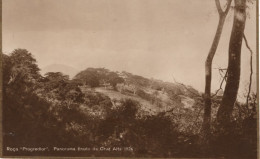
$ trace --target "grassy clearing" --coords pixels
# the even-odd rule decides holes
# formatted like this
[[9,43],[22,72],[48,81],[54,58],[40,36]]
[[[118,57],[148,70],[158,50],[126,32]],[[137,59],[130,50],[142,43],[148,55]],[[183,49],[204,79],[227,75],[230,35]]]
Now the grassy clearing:
[[147,111],[151,113],[154,113],[162,111],[162,109],[152,104],[148,101],[141,98],[137,96],[131,95],[122,94],[122,93],[109,89],[105,89],[104,87],[99,87],[94,89],[96,90],[94,91],[105,94],[106,95],[112,100],[130,99],[137,101],[141,104],[142,107],[141,108],[145,111]]

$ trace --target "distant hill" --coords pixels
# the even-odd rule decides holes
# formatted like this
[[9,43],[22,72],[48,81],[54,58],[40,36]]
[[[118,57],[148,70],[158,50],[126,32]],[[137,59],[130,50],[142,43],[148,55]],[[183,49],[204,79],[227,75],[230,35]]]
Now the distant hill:
[[49,65],[45,67],[41,70],[41,74],[43,75],[48,72],[61,72],[66,75],[69,75],[70,78],[73,78],[79,71],[77,69],[70,66],[65,65],[61,64],[51,64],[53,65]]
[[183,84],[177,83],[165,82],[160,80],[150,79],[137,75],[132,74],[124,71],[122,72],[114,72],[104,68],[88,68],[76,74],[73,79],[79,81],[84,85],[83,90],[87,90],[87,86],[94,88],[98,92],[102,93],[108,96],[112,99],[118,100],[122,98],[128,98],[133,99],[138,101],[142,104],[144,109],[156,110],[160,112],[163,111],[169,110],[175,106],[179,106],[192,109],[196,102],[195,102],[200,95],[198,91],[191,87]]

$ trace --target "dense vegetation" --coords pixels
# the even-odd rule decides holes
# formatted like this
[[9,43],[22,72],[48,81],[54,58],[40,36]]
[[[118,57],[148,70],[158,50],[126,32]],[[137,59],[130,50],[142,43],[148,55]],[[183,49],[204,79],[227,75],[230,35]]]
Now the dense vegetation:
[[[3,122],[4,146],[17,147],[25,146],[30,147],[52,147],[56,146],[65,147],[131,147],[134,151],[111,151],[56,152],[51,150],[48,154],[52,155],[95,156],[125,156],[148,157],[202,157],[227,156],[237,158],[256,158],[256,149],[257,133],[256,95],[251,96],[248,110],[245,105],[237,102],[234,110],[230,127],[232,134],[227,134],[226,148],[220,146],[218,132],[212,130],[211,151],[202,154],[199,142],[200,129],[202,121],[203,100],[200,93],[192,88],[181,84],[171,83],[150,79],[124,72],[113,72],[103,68],[89,68],[79,73],[71,80],[65,75],[60,72],[50,72],[42,76],[36,62],[31,53],[24,49],[16,49],[9,55],[2,54],[3,64]],[[38,155],[43,152],[10,152],[4,149],[4,155]],[[213,123],[216,117],[216,112],[220,102],[217,95],[213,100]],[[129,98],[111,98],[112,93]]]

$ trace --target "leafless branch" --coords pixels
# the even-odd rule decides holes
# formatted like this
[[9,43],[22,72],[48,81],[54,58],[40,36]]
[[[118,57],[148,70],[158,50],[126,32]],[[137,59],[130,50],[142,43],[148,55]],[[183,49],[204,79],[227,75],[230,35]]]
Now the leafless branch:
[[216,6],[219,14],[221,15],[223,12],[222,8],[221,7],[220,1],[219,0],[215,0]]
[[214,69],[218,69],[219,71],[223,71],[227,70],[227,68],[223,68],[219,67],[218,68],[214,68]]
[[[214,95],[210,96],[212,97],[216,96],[221,89],[222,89],[222,84],[223,86],[224,81],[226,81],[227,76],[228,72],[227,69],[225,69],[226,71],[225,75],[223,77],[221,73],[219,74],[222,76],[222,80],[219,88]],[[223,70],[223,69],[222,68],[222,70]]]
[[226,81],[225,75],[223,76],[221,71],[219,71],[219,73],[222,79]]
[[252,81],[252,76],[253,72],[252,59],[253,52],[249,45],[246,37],[244,33],[243,36],[247,49],[248,48],[250,52],[250,78],[248,92],[246,102],[247,108],[248,106],[248,104],[250,96]]
[[223,11],[220,3],[220,0],[215,0],[216,5],[219,15],[224,16],[226,16],[228,12],[231,7],[231,4],[232,0],[226,0],[228,1],[226,5],[225,4],[226,8],[225,11]]
[[[227,68],[220,68],[220,67],[219,68],[214,68],[214,69],[218,69],[219,73],[222,78],[224,78],[225,81],[226,81],[227,76],[225,77],[226,74],[226,72],[225,75],[223,76],[223,73],[224,71],[227,71]],[[224,77],[225,77],[225,78]]]
[[226,15],[228,12],[230,8],[232,0],[228,0],[226,10],[225,8],[224,14]]

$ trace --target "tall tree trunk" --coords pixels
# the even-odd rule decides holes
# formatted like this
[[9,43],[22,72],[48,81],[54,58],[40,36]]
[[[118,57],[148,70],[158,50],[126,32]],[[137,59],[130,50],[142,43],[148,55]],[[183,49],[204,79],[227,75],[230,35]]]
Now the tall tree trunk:
[[228,129],[228,126],[230,122],[230,118],[234,107],[234,104],[236,100],[239,87],[240,75],[241,52],[242,42],[244,31],[246,19],[246,0],[235,0],[235,6],[234,17],[233,26],[230,39],[229,46],[228,72],[227,80],[225,89],[221,104],[218,110],[217,115],[218,129],[221,134],[226,133]]
[[209,140],[210,133],[211,113],[211,88],[212,68],[212,62],[218,46],[222,32],[226,16],[230,8],[230,7],[232,0],[229,0],[225,11],[222,11],[219,0],[215,0],[219,15],[219,20],[217,30],[215,34],[215,36],[209,52],[205,63],[205,85],[204,104],[204,111],[203,122],[201,131],[201,135],[202,141],[201,139],[202,144],[207,145],[207,144]]
[[211,87],[212,69],[212,61],[218,45],[222,31],[225,19],[225,17],[221,17],[219,20],[217,31],[211,48],[205,63],[205,85],[204,104],[204,112],[202,128],[202,138],[207,142],[206,140],[208,140],[210,133],[211,112]]

